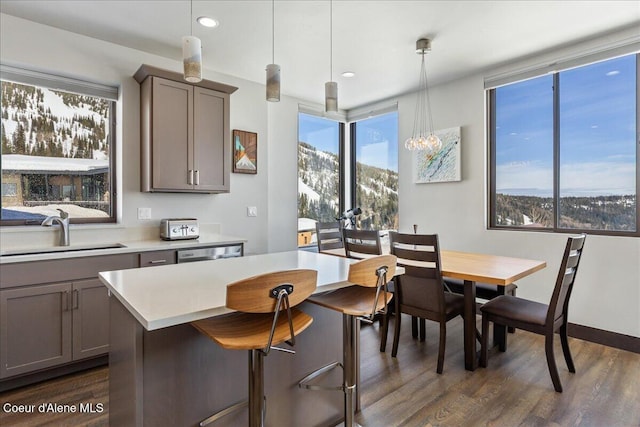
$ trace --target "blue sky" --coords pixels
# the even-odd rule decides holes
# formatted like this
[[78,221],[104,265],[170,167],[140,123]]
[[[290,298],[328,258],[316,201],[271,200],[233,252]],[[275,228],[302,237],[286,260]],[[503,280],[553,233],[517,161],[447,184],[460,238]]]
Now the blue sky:
[[[366,164],[386,169],[398,171],[398,112],[394,112],[362,120],[357,122],[356,130],[357,148],[357,160]],[[300,114],[299,127],[299,140],[310,144],[322,151],[327,151],[338,154],[338,122],[312,115]]]
[[[635,102],[636,86],[635,55],[629,55],[560,73],[560,177],[561,195],[635,194],[636,136],[636,115]],[[516,194],[551,195],[553,186],[553,75],[547,75],[499,88],[496,91],[497,189]]]

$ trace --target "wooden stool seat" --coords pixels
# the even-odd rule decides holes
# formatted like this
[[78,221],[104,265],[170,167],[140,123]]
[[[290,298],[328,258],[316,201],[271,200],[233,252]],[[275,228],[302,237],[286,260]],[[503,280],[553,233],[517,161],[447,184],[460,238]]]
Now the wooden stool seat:
[[[308,301],[329,309],[345,314],[356,316],[365,316],[371,313],[376,299],[376,289],[370,288],[365,288],[357,285],[309,297]],[[378,299],[375,309],[376,312],[382,311],[393,298],[393,294],[389,293],[381,295]]]
[[[269,342],[270,329],[273,322],[273,314],[232,313],[227,315],[210,318],[192,322],[193,326],[209,338],[225,349],[240,350],[264,349]],[[278,318],[272,341],[273,346],[292,339],[287,318],[283,316]],[[294,335],[297,335],[306,329],[312,323],[313,318],[295,307],[291,311]]]

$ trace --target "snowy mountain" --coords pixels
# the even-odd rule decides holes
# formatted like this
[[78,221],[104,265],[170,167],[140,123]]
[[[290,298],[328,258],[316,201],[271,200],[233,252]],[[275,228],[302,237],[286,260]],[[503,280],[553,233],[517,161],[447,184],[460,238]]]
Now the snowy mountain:
[[[298,146],[298,217],[315,219],[321,221],[331,221],[340,215],[339,208],[339,159],[337,154],[318,150],[308,143],[300,142]],[[371,227],[379,229],[386,229],[397,228],[397,197],[398,177],[397,172],[363,164],[357,162],[356,167],[357,182],[356,193],[356,204],[362,208],[363,212],[360,218],[363,227]]]
[[24,85],[3,81],[1,94],[2,112],[1,146],[3,154],[15,154],[56,157],[95,159],[108,159],[109,145],[109,101],[97,98]]

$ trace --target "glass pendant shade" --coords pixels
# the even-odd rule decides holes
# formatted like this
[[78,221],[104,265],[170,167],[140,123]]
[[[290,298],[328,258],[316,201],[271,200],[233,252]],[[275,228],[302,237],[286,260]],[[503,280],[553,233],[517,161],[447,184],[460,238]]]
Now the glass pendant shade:
[[202,57],[201,42],[199,38],[192,36],[183,36],[182,39],[183,63],[184,67],[184,77],[186,81],[194,83],[202,81]]
[[325,83],[325,112],[338,112],[338,89],[337,82],[330,81]]
[[268,64],[266,68],[266,100],[272,102],[280,102],[280,66],[276,64]]

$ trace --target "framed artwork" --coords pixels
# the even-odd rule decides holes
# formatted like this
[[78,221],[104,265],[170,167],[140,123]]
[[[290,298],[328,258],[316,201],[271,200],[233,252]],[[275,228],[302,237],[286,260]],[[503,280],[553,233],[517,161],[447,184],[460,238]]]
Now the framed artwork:
[[233,130],[233,166],[232,170],[234,173],[257,174],[257,133],[239,130]]
[[437,131],[434,133],[441,139],[443,146],[437,153],[431,155],[424,151],[413,151],[413,161],[414,183],[420,183],[449,182],[456,181],[461,181],[461,157],[460,153],[461,145],[461,127],[456,127]]

